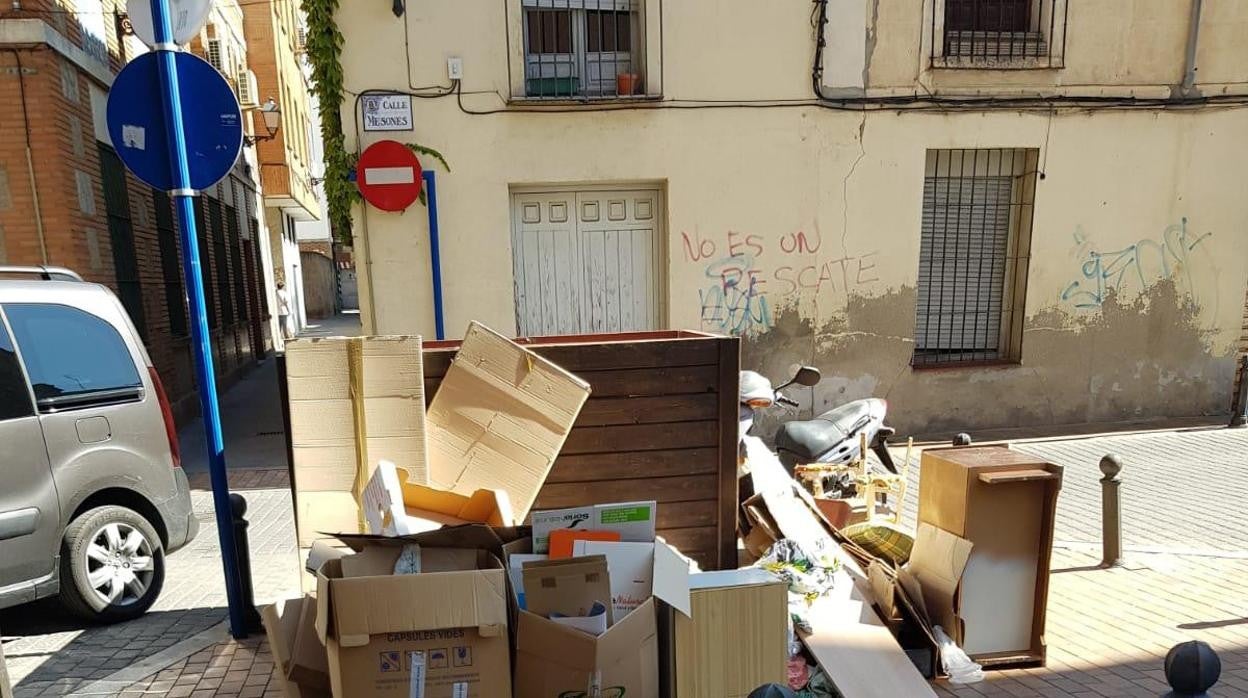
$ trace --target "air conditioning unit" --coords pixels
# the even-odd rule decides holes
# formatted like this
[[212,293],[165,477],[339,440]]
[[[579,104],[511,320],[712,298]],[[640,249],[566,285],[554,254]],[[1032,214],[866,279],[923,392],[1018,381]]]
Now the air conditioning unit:
[[245,68],[239,70],[237,77],[237,92],[240,105],[244,107],[254,107],[259,106],[257,80],[254,72]]
[[209,38],[206,42],[207,59],[211,66],[220,72],[224,73],[224,67],[222,45],[221,39],[217,38]]

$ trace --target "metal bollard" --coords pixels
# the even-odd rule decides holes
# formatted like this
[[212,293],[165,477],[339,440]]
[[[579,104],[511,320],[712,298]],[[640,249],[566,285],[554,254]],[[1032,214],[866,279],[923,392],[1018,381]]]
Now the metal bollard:
[[232,525],[236,551],[238,558],[237,563],[240,579],[241,600],[244,605],[244,619],[248,632],[260,631],[261,619],[254,602],[254,594],[250,563],[249,536],[248,532],[249,522],[244,518],[248,506],[245,498],[239,493],[230,493],[229,498],[231,507]]
[[1104,476],[1100,481],[1102,485],[1102,496],[1103,554],[1102,567],[1114,567],[1122,564],[1122,543],[1120,493],[1121,479],[1119,475],[1122,468],[1121,460],[1115,454],[1108,454],[1101,459],[1100,468]]
[[959,433],[953,438],[952,445],[956,447],[964,447],[972,445],[972,440],[969,434],[965,433]]
[[1235,399],[1231,420],[1228,426],[1234,428],[1240,428],[1248,426],[1248,354],[1241,359],[1239,384]]

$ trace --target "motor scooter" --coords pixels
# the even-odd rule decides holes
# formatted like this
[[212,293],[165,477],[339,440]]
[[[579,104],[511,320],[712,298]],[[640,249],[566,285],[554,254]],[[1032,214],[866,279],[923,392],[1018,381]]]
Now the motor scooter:
[[[852,401],[829,410],[810,420],[795,420],[784,423],[776,433],[773,446],[777,455],[791,476],[798,465],[847,465],[861,459],[862,434],[866,434],[866,443],[889,472],[898,473],[887,447],[887,439],[896,431],[885,424],[887,401],[877,398],[867,398]],[[752,428],[756,412],[778,404],[795,409],[800,405],[780,392],[795,384],[810,387],[821,381],[821,372],[816,367],[802,366],[789,381],[774,389],[767,378],[753,371],[741,371],[739,378],[739,441]]]

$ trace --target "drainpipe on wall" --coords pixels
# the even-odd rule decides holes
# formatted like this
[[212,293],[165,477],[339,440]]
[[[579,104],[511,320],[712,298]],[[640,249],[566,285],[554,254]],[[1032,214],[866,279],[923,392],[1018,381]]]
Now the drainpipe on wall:
[[[364,284],[367,288],[368,306],[368,324],[362,327],[365,334],[379,334],[377,327],[376,298],[374,291],[371,247],[371,243],[368,239],[369,232],[368,223],[368,205],[361,205],[361,215],[362,229],[359,236],[353,235],[353,245],[357,243],[362,244],[361,257],[363,261],[364,272],[363,277]],[[357,284],[359,280],[358,265],[357,261]]]
[[1202,0],[1192,0],[1191,13],[1185,55],[1185,71],[1178,97],[1188,97],[1197,96],[1195,85],[1197,67],[1196,59],[1200,21],[1202,10]]
[[[19,83],[19,92],[21,100],[25,138],[25,153],[29,183],[31,188],[37,237],[41,258],[41,264],[48,265],[49,261],[40,203],[33,161],[31,133],[24,82],[24,71],[22,66],[20,52],[14,48],[9,50],[14,55]],[[15,9],[20,9],[19,4],[15,2]]]

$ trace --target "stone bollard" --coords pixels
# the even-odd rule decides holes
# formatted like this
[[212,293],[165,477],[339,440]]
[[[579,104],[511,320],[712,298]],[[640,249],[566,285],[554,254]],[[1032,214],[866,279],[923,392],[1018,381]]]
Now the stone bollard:
[[1208,643],[1201,641],[1188,641],[1176,645],[1168,652],[1164,664],[1164,673],[1167,681],[1174,690],[1174,695],[1183,696],[1202,696],[1217,683],[1221,672],[1221,662],[1217,654]]
[[231,509],[232,525],[237,557],[237,567],[240,578],[240,595],[244,608],[243,613],[246,626],[248,632],[256,632],[260,630],[262,623],[254,602],[254,592],[251,571],[248,527],[249,523],[244,517],[247,510],[247,500],[239,493],[230,493],[229,497]]
[[1122,540],[1120,494],[1121,479],[1119,475],[1123,467],[1119,457],[1109,453],[1100,460],[1100,468],[1104,476],[1100,481],[1102,486],[1103,567],[1114,567],[1122,564]]

